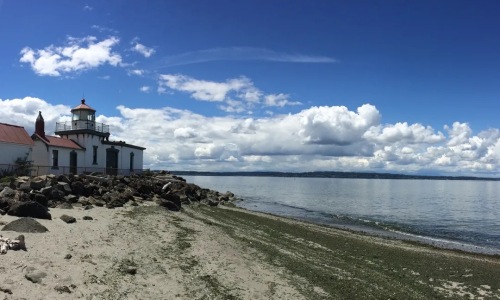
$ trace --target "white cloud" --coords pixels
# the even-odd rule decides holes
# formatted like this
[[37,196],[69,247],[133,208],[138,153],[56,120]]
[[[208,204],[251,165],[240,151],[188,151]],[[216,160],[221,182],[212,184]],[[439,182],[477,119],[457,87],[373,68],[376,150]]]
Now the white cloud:
[[35,50],[29,47],[23,48],[20,53],[21,55],[20,62],[30,64],[31,68],[39,75],[44,76],[60,76],[65,73],[69,73],[93,69],[105,64],[116,66],[120,65],[122,61],[121,56],[117,53],[112,51],[112,48],[119,43],[119,39],[115,37],[110,37],[99,42],[95,37],[89,36],[81,39],[69,37],[66,45],[58,47],[51,45],[43,49]]
[[48,134],[53,134],[55,127],[55,123],[65,120],[70,120],[70,107],[63,105],[53,105],[41,99],[34,97],[23,97],[25,98],[6,99],[4,100],[0,99],[0,119],[3,123],[7,123],[25,127],[25,128],[30,135],[34,132],[35,122],[39,111],[41,111],[45,122],[45,132]]
[[141,54],[145,57],[148,58],[151,56],[156,52],[155,49],[148,47],[138,42],[139,40],[138,38],[134,38],[131,43],[133,46],[131,49],[131,50]]
[[361,140],[364,133],[373,126],[378,125],[380,115],[377,109],[372,105],[366,104],[358,108],[357,112],[349,111],[345,106],[329,107],[313,107],[307,110],[301,112],[302,117],[300,119],[302,127],[299,133],[304,143],[317,144],[349,145]]
[[151,87],[149,86],[142,86],[140,89],[141,92],[148,93],[151,91]]
[[92,7],[87,4],[83,7],[84,12],[85,11],[92,11],[93,9],[93,7]]
[[297,101],[292,101],[288,100],[288,95],[280,93],[281,94],[274,94],[266,95],[264,98],[264,106],[268,106],[268,107],[272,106],[283,107],[287,105],[299,105],[303,104]]
[[[145,167],[160,169],[209,170],[213,171],[234,170],[268,170],[291,171],[340,170],[392,172],[417,172],[423,170],[432,170],[446,174],[463,175],[500,176],[500,129],[489,129],[475,134],[468,125],[457,122],[449,127],[446,135],[421,124],[380,124],[381,114],[375,106],[366,103],[354,110],[341,106],[310,107],[295,114],[275,115],[266,117],[244,118],[231,116],[217,117],[208,117],[188,111],[167,107],[156,109],[117,107],[118,114],[113,116],[98,115],[97,120],[111,126],[111,139],[122,140],[146,147],[145,158]],[[47,133],[53,133],[56,121],[70,120],[70,107],[62,105],[53,105],[39,98],[27,97],[20,99],[0,100],[0,118],[3,122],[25,126],[29,133],[33,132],[37,114],[40,109],[45,119]]]
[[163,74],[159,76],[158,89],[158,93],[164,93],[168,90],[182,92],[189,94],[193,99],[201,101],[218,102],[225,102],[217,106],[218,108],[229,113],[240,113],[245,112],[250,113],[252,108],[258,105],[265,107],[283,107],[289,105],[300,105],[301,103],[297,101],[290,101],[288,95],[282,93],[278,94],[265,94],[260,90],[254,86],[253,82],[248,78],[243,76],[236,78],[232,78],[222,82],[209,81],[196,79],[182,74]]
[[409,125],[405,122],[401,123],[398,123],[391,125],[373,127],[364,134],[364,138],[384,144],[404,141],[406,143],[435,143],[443,141],[445,138],[441,132],[435,133],[431,127],[426,127],[420,124],[415,124]]
[[128,75],[130,75],[143,76],[145,72],[143,69],[132,69],[127,71]]

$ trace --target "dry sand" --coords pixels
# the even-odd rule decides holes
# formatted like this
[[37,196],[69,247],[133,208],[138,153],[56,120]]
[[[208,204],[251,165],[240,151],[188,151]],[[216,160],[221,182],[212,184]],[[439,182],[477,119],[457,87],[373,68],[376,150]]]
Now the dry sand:
[[[288,282],[279,269],[253,258],[253,249],[245,249],[229,237],[198,220],[193,219],[183,213],[175,213],[156,206],[151,206],[132,213],[133,207],[115,209],[97,208],[86,210],[79,208],[71,209],[50,209],[53,220],[37,220],[50,230],[45,233],[25,233],[27,251],[11,251],[0,257],[0,299],[238,299],[299,299],[303,298]],[[67,224],[58,218],[64,214],[77,218],[77,223]],[[3,237],[17,237],[20,233],[1,231]],[[6,223],[18,218],[3,215],[0,219]],[[94,220],[83,220],[83,216],[91,216]]]
[[[50,210],[53,220],[37,220],[50,230],[45,233],[25,233],[27,251],[10,251],[0,257],[0,299],[371,299],[433,299],[437,298],[500,299],[500,260],[496,257],[472,255],[430,248],[398,241],[380,239],[238,209],[194,206],[179,212],[171,212],[152,204],[151,205],[115,209],[97,208],[86,210],[82,208]],[[77,218],[77,223],[67,224],[59,218],[63,213]],[[1,231],[3,237],[17,237],[18,232]],[[9,222],[18,218],[3,215],[0,221]],[[83,220],[83,216],[91,216],[94,220]]]

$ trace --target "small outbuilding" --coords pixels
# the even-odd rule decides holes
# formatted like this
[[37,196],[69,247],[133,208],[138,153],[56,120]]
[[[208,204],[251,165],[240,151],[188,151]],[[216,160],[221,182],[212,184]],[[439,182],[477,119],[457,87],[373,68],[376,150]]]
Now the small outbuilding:
[[24,127],[8,124],[0,123],[0,148],[1,152],[0,159],[0,174],[14,171],[17,167],[17,163],[21,161],[28,162],[32,160],[32,151],[34,143],[24,128]]

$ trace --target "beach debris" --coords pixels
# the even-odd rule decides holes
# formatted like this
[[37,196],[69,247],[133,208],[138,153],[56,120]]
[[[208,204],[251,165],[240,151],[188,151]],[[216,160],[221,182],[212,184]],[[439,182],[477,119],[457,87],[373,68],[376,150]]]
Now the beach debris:
[[83,216],[83,218],[81,219],[86,220],[92,220],[94,219],[90,216]]
[[4,238],[4,237],[0,235],[0,254],[6,254],[8,250],[26,250],[25,242],[25,238],[24,235],[19,235],[16,239]]
[[21,218],[13,221],[9,223],[3,227],[2,231],[10,231],[26,233],[41,233],[46,232],[49,230],[48,229],[37,221],[32,218],[26,217],[25,218]]
[[64,259],[68,260],[72,258],[72,255],[70,254],[66,254],[64,258]]
[[61,216],[60,219],[69,224],[72,223],[76,223],[76,218],[68,215],[66,215],[65,214]]

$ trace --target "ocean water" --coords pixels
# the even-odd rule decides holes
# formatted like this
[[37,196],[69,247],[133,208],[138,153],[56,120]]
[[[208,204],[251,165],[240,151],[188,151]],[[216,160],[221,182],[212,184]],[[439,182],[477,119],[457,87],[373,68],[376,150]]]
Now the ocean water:
[[488,181],[407,180],[373,179],[290,178],[271,177],[204,176],[182,176],[189,182],[222,192],[231,191],[243,200],[236,204],[246,209],[270,213],[368,233],[396,238],[418,241],[442,247],[491,254],[500,254],[500,182]]

